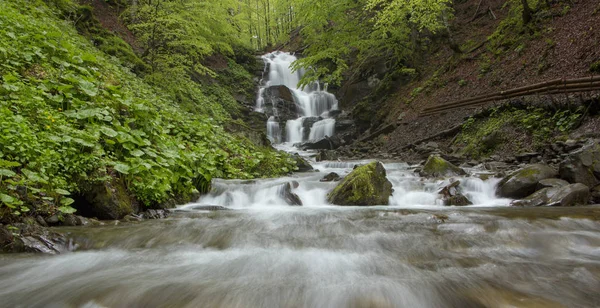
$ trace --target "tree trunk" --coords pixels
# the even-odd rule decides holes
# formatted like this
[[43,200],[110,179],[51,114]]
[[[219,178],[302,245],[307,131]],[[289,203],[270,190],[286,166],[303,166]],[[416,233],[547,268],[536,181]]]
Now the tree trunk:
[[523,6],[522,19],[523,17],[523,24],[526,25],[532,20],[532,13],[528,3],[527,0],[521,0],[521,2]]

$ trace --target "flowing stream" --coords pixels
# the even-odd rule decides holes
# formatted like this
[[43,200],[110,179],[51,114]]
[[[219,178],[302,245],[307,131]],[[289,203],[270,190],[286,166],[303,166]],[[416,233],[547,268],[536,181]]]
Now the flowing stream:
[[[400,162],[383,163],[394,189],[389,206],[363,207],[345,207],[328,204],[325,196],[337,183],[319,181],[329,172],[347,175],[356,164],[363,164],[368,161],[312,163],[317,172],[299,173],[287,177],[249,181],[216,179],[213,191],[194,203],[183,205],[168,219],[126,223],[107,222],[105,226],[62,228],[76,244],[74,251],[54,256],[23,254],[0,255],[0,307],[351,307],[600,307],[600,207],[558,208],[512,208],[507,206],[510,200],[497,198],[493,191],[498,181],[480,168],[469,169],[459,188],[475,205],[464,207],[448,207],[441,205],[437,191],[451,179],[421,179],[414,171],[416,167]],[[296,194],[303,206],[289,206],[288,193]],[[223,206],[229,210],[207,211],[205,206]],[[291,86],[298,79],[284,78]]]

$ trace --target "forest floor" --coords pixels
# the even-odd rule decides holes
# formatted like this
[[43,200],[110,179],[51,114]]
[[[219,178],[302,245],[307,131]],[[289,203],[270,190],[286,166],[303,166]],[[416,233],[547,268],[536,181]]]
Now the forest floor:
[[[408,85],[400,88],[386,100],[385,107],[389,112],[385,122],[393,123],[402,115],[401,125],[381,141],[381,151],[394,151],[406,145],[457,125],[481,109],[462,108],[420,118],[419,114],[424,108],[479,95],[561,78],[573,78],[591,76],[590,65],[600,60],[600,15],[598,2],[591,0],[572,1],[572,6],[555,4],[543,14],[528,33],[510,33],[510,28],[499,32],[503,36],[495,39],[490,38],[510,15],[509,8],[504,0],[468,0],[455,6],[455,17],[452,27],[454,39],[460,46],[463,53],[458,55],[444,43],[424,58],[420,67],[420,78]],[[528,98],[527,101],[554,100],[589,100],[593,94],[587,93],[575,96],[545,97]],[[597,129],[597,124],[591,124],[584,130]],[[491,102],[486,107],[493,106],[502,102]]]

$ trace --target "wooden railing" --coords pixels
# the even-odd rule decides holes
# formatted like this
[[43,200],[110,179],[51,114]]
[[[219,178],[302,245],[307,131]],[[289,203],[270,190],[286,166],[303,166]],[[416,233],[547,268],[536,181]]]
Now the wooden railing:
[[540,83],[499,92],[486,94],[439,105],[427,107],[420,114],[420,116],[426,116],[462,107],[472,107],[494,101],[503,100],[521,96],[536,95],[546,95],[568,93],[600,91],[600,76],[592,76],[588,77],[571,79],[559,79],[547,82]]

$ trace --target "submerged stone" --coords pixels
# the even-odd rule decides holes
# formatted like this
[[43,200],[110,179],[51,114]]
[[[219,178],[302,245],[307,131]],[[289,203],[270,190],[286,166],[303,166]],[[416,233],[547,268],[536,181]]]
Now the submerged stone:
[[320,182],[329,182],[338,181],[342,178],[337,174],[338,173],[332,172],[328,174],[321,179]]
[[379,162],[373,162],[366,165],[355,168],[350,174],[346,176],[336,188],[328,194],[328,201],[333,204],[338,205],[355,205],[359,206],[388,205],[389,199],[393,191],[391,182],[386,178],[386,171],[383,165]]

